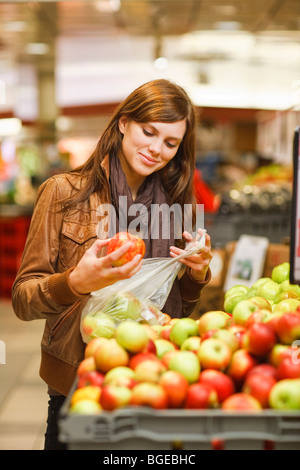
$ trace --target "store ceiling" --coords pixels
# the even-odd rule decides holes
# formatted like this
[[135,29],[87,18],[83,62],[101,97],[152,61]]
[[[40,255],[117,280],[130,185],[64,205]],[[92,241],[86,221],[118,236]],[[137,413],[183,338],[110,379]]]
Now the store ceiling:
[[[10,80],[8,72],[20,66],[38,66],[43,63],[55,61],[58,101],[61,106],[119,100],[135,86],[144,81],[160,76],[174,79],[187,88],[193,100],[199,105],[285,109],[298,105],[300,78],[300,0],[99,0],[94,1],[0,2],[0,80],[6,83]],[[167,60],[154,63],[154,59],[161,56]]]

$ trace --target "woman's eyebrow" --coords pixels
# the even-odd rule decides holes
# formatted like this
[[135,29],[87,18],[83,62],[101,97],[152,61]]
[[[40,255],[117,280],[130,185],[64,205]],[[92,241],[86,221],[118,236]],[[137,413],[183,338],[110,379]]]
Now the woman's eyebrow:
[[[169,136],[165,139],[170,140],[174,140],[178,142],[182,142],[183,138],[179,138],[176,136]],[[152,124],[148,124],[149,127],[153,129],[157,134],[160,131],[155,127],[156,126]]]

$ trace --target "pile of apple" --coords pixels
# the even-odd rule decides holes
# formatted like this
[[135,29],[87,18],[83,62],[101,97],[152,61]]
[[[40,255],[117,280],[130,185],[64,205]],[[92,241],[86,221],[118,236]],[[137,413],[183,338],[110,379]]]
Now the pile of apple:
[[152,325],[127,318],[115,328],[113,337],[94,337],[86,346],[84,360],[79,364],[77,386],[70,399],[70,413],[92,414],[115,410],[125,406],[147,406],[156,409],[180,408],[185,409],[214,409],[250,411],[261,411],[268,408],[279,410],[300,410],[300,348],[300,292],[300,287],[288,284],[289,264],[285,263],[274,268],[271,278],[262,278],[250,288],[241,285],[235,286],[227,291],[224,298],[224,311],[207,311],[197,321],[191,318],[173,319],[165,315],[166,321],[164,325]]

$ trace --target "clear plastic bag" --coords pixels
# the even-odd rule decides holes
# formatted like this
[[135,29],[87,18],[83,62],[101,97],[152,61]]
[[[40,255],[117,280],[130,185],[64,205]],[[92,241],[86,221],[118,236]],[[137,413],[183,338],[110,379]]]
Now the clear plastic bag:
[[189,243],[186,247],[184,253],[174,258],[153,258],[145,259],[140,270],[131,278],[119,281],[110,286],[91,293],[91,295],[82,312],[80,329],[83,340],[86,344],[93,338],[103,336],[109,338],[114,336],[115,329],[119,323],[127,319],[138,321],[143,321],[149,324],[163,324],[165,321],[165,317],[161,310],[166,301],[175,279],[182,265],[179,260],[191,256],[203,248],[205,244],[205,236],[206,230],[203,230],[201,236],[197,235],[196,240]]

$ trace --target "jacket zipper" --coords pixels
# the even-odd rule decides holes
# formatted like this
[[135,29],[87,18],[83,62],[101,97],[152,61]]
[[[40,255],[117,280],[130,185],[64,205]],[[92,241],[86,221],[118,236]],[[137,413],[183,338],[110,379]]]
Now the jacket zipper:
[[49,346],[53,338],[53,336],[55,332],[64,322],[68,317],[77,307],[80,303],[80,300],[78,300],[71,308],[67,310],[63,316],[57,321],[51,330],[48,337],[48,346]]

